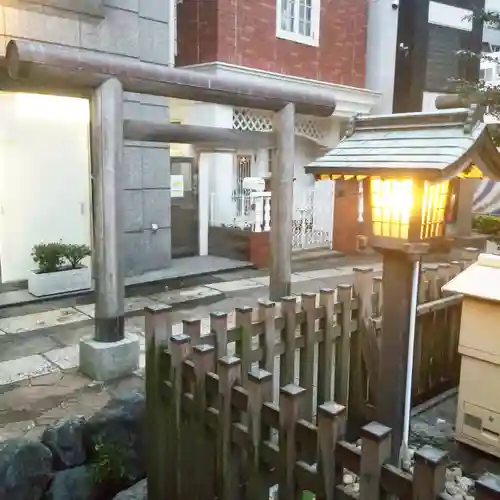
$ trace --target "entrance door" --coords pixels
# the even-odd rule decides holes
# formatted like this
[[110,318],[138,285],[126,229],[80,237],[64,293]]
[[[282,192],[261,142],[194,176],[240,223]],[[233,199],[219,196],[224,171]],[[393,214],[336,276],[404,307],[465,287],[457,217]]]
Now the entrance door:
[[2,282],[27,280],[30,270],[35,267],[31,255],[32,248],[35,244],[61,241],[72,244],[90,244],[91,234],[90,200],[89,102],[83,99],[45,95],[10,93],[0,93],[0,205],[0,254]]
[[194,256],[199,254],[199,226],[198,203],[198,171],[196,162],[190,158],[171,157],[171,222],[172,256],[174,258]]

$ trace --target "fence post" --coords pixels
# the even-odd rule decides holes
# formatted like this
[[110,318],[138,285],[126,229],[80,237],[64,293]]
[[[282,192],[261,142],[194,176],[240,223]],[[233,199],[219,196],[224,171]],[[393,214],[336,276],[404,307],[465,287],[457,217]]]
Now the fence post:
[[201,339],[201,320],[197,319],[186,319],[182,321],[183,327],[183,334],[189,336],[191,339],[191,345],[194,346],[200,343]]
[[382,313],[383,300],[382,285],[382,277],[373,277],[373,298],[374,296],[373,305],[373,313],[375,317],[379,317]]
[[317,406],[321,406],[324,403],[333,400],[332,386],[335,346],[334,319],[335,321],[334,310],[334,289],[320,289],[320,307],[322,307],[324,316],[320,321],[320,329],[323,333],[323,341],[319,343],[318,352],[318,371],[317,394]]
[[360,468],[360,485],[359,500],[378,500],[382,498],[380,482],[383,464],[390,458],[391,450],[391,428],[375,422],[368,424],[361,429],[362,449]]
[[246,383],[248,378],[248,374],[252,368],[252,327],[252,320],[253,308],[248,306],[244,306],[235,308],[235,323],[238,330],[239,338],[236,342],[236,354],[241,360],[241,384],[246,387]]
[[465,262],[465,266],[466,268],[476,262],[480,252],[477,248],[469,247],[468,247],[462,250],[462,258]]
[[448,461],[448,452],[426,445],[415,452],[414,458],[413,487],[413,500],[429,500],[438,498],[439,494],[443,492],[445,485],[446,466]]
[[227,355],[227,313],[215,312],[210,314],[210,331],[214,338],[214,344],[216,351],[216,358],[219,359]]
[[285,297],[281,299],[281,305],[282,315],[284,319],[283,340],[285,348],[280,360],[280,386],[294,383],[295,361],[295,340],[296,318],[296,305],[297,307],[296,297],[292,296],[290,297]]
[[462,271],[462,263],[459,261],[452,261],[450,264],[450,270],[451,278],[453,278],[457,275]]
[[500,476],[489,474],[485,474],[478,479],[475,484],[476,500],[500,500]]
[[232,404],[232,389],[240,377],[241,369],[241,361],[239,358],[226,356],[218,360],[219,370],[219,409],[217,433],[217,439],[218,443],[217,450],[217,498],[221,500],[235,500],[238,486],[237,467],[234,459],[233,448],[231,439],[233,419]]
[[164,418],[167,420],[169,428],[170,442],[167,467],[163,472],[167,477],[167,488],[165,491],[164,498],[179,500],[183,498],[181,485],[183,484],[182,471],[183,456],[182,455],[182,421],[181,416],[182,400],[183,364],[190,354],[191,349],[190,338],[183,334],[172,336],[170,341],[171,361],[171,373],[170,377],[171,389],[169,401],[168,413]]
[[299,360],[299,385],[306,390],[306,396],[301,409],[301,417],[308,421],[312,422],[314,405],[313,396],[314,398],[314,391],[313,387],[314,383],[315,355],[315,331],[316,309],[316,293],[301,293],[301,308],[305,315],[305,320],[301,325],[300,329],[304,342],[304,347],[300,349]]
[[342,469],[341,465],[336,459],[336,448],[337,442],[343,439],[345,431],[346,417],[345,407],[334,402],[328,402],[318,407],[318,442],[319,450],[318,473],[323,491],[316,496],[316,500],[333,500],[335,497],[335,487],[342,482]]
[[379,348],[376,331],[373,322],[373,304],[372,300],[373,286],[373,269],[354,268],[354,295],[358,300],[357,319],[357,333],[351,337],[351,361],[352,365],[351,374],[350,395],[353,396],[349,410],[349,422],[353,422],[351,418],[355,413],[355,421],[364,420],[366,416],[365,407],[367,385],[363,368],[363,360],[368,374],[369,386],[374,389],[373,394],[377,394],[376,386],[378,381],[379,363]]
[[196,453],[190,452],[193,456],[195,465],[194,472],[193,484],[197,499],[213,500],[215,493],[215,480],[214,476],[215,472],[213,465],[216,457],[215,452],[214,442],[207,430],[206,425],[207,393],[206,395],[206,377],[208,373],[214,370],[215,358],[215,348],[210,345],[202,344],[193,347],[193,360],[195,376],[194,395],[194,408],[193,419],[195,423],[196,435],[195,441]]
[[279,500],[288,500],[297,498],[297,485],[295,479],[296,449],[296,423],[299,418],[300,412],[300,405],[302,397],[306,390],[294,384],[288,384],[280,389],[279,418]]
[[258,313],[259,321],[263,322],[264,330],[264,335],[260,337],[260,346],[263,350],[263,357],[260,363],[260,368],[266,370],[272,374],[274,373],[275,345],[277,340],[276,335],[275,321],[276,309],[274,302],[267,300],[259,300],[258,305]]
[[352,289],[352,285],[340,285],[337,287],[338,299],[341,305],[340,322],[340,327],[341,331],[336,348],[335,371],[335,399],[338,403],[347,407],[349,396],[350,355],[351,347],[351,309]]
[[260,445],[263,440],[268,439],[268,433],[263,429],[261,417],[262,404],[267,401],[269,393],[272,393],[272,382],[273,378],[272,373],[264,370],[258,370],[249,374],[248,379],[248,427],[250,439],[250,444],[248,456],[248,471],[247,475],[248,479],[247,493],[246,498],[254,500],[269,500],[269,487],[266,485],[260,469]]
[[145,371],[146,399],[146,412],[147,426],[150,431],[147,435],[148,439],[147,481],[150,500],[163,500],[164,496],[162,492],[166,491],[167,485],[167,479],[165,474],[168,449],[169,430],[165,416],[168,408],[162,391],[163,381],[168,379],[169,375],[165,367],[164,352],[167,348],[171,333],[171,327],[169,315],[171,306],[159,305],[155,307],[145,307],[146,366]]

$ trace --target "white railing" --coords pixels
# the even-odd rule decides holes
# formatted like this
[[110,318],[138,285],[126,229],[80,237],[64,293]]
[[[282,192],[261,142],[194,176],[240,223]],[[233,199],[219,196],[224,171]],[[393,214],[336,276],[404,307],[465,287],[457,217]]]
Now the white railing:
[[255,192],[251,194],[252,204],[254,208],[254,221],[252,230],[256,232],[263,232],[270,231],[271,225],[271,192]]
[[271,192],[248,192],[250,193],[237,196],[233,195],[231,199],[227,199],[222,202],[220,198],[216,197],[216,193],[211,193],[210,197],[209,222],[211,226],[219,227],[221,226],[238,228],[257,232],[270,231],[271,215],[270,202]]

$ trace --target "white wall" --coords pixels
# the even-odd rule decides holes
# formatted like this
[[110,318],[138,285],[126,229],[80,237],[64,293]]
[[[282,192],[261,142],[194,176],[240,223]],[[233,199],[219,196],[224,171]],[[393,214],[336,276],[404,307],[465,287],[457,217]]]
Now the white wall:
[[27,279],[30,270],[35,267],[30,255],[33,245],[42,242],[48,243],[61,240],[65,243],[91,244],[90,150],[89,145],[89,104],[86,100],[63,97],[0,93],[0,115],[5,118],[0,121],[0,257],[2,282]]
[[392,0],[368,0],[368,15],[366,61],[366,88],[382,93],[371,111],[376,114],[388,114],[392,113],[393,104],[394,82],[396,55],[398,19],[398,9],[392,9]]

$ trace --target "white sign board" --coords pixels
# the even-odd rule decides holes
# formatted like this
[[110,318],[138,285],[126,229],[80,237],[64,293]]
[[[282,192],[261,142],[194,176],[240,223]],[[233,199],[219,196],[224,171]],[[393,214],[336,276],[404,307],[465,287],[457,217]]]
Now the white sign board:
[[170,179],[171,197],[174,198],[183,197],[184,195],[184,176],[182,175],[171,175]]

